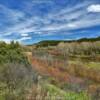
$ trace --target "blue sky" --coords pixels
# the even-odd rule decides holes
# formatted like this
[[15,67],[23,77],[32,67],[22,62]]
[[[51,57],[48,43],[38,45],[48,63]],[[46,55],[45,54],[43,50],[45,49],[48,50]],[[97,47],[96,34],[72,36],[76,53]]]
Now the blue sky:
[[24,44],[30,44],[38,42],[42,40],[64,40],[77,39],[85,37],[93,37],[100,36],[100,0],[0,0],[0,40],[3,41],[8,42],[8,43],[13,40],[16,41],[18,41]]

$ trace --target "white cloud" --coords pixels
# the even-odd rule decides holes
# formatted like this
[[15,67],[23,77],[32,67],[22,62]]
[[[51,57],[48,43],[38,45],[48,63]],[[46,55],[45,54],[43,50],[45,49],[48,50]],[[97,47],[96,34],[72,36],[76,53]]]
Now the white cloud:
[[52,0],[32,0],[32,3],[36,4],[47,3],[52,3]]
[[4,39],[0,38],[0,41],[6,41],[4,42],[9,43],[13,40],[9,39]]
[[94,4],[96,5],[91,5],[87,8],[88,12],[100,12],[100,4]]
[[72,23],[69,23],[68,26],[69,28],[73,28],[77,27],[77,24],[73,23],[75,24]]
[[[58,31],[62,29],[67,29],[74,28],[75,26],[75,24],[73,24],[73,21],[69,21],[74,18],[76,19],[80,17],[79,16],[83,15],[83,11],[77,11],[77,9],[81,8],[79,7],[84,7],[88,4],[86,2],[85,4],[81,4],[74,7],[68,9],[66,8],[58,12],[58,11],[54,14],[55,13],[50,13],[50,15],[46,16],[43,18],[34,16],[28,19],[23,16],[22,15],[23,20],[24,18],[25,20],[19,23],[16,23],[13,27],[9,27],[3,31],[1,32],[6,34],[15,33],[19,33],[23,35],[21,36],[27,36],[26,34],[30,32],[36,33],[38,34],[37,30],[38,31],[39,31],[43,33],[43,31]],[[51,22],[52,18],[54,20],[62,21],[61,22],[64,20],[68,22],[64,23],[59,23]],[[19,16],[18,18],[22,16],[20,15],[22,14],[18,13],[17,16]],[[16,11],[8,9],[11,10],[9,11],[13,13]],[[14,14],[11,15],[15,18],[16,18],[16,15],[14,17]],[[42,23],[43,25],[40,24]],[[73,12],[74,10],[74,14]],[[62,18],[61,16],[62,14]],[[7,8],[6,9],[7,11]]]
[[29,40],[33,38],[31,37],[23,37],[17,40],[18,41]]
[[25,18],[23,17],[25,16],[23,12],[17,10],[13,10],[5,6],[0,4],[0,12],[7,17],[7,20],[4,21],[10,21],[12,23],[19,22],[20,17],[21,18]]
[[[43,31],[57,31],[65,29],[68,30],[81,28],[94,26],[95,25],[99,25],[100,23],[100,17],[99,19],[100,15],[98,18],[95,16],[88,15],[88,14],[89,13],[84,10],[87,6],[87,4],[82,4],[84,5],[80,4],[82,5],[78,5],[75,7],[69,8],[67,11],[67,8],[66,8],[62,10],[58,12],[60,13],[56,12],[54,15],[54,13],[50,13],[49,15],[44,17],[44,18],[34,16],[29,19],[26,18],[26,19],[19,24],[20,23],[16,23],[16,25],[12,27],[8,27],[8,29],[6,29],[5,28],[4,33],[8,34],[12,33],[16,33],[16,32],[21,34],[21,36],[29,36],[27,35],[29,32],[33,32],[33,34],[35,33],[39,34],[38,31],[41,33],[42,32],[43,34]],[[51,22],[51,20],[55,20],[56,21],[57,19],[58,23],[56,22]],[[80,9],[80,7],[84,9],[80,10],[78,10],[76,9]],[[60,22],[64,21],[64,23],[59,23],[60,20]],[[74,19],[76,20],[71,20]],[[42,23],[43,25],[40,24]],[[12,12],[14,12],[13,10]],[[24,19],[24,16],[23,17]]]
[[33,38],[31,37],[23,37],[19,39],[13,39],[15,40],[9,39],[5,38],[7,39],[4,38],[0,38],[0,41],[4,41],[9,44],[12,40],[13,41],[17,42],[15,41],[22,42],[25,40],[29,40]]
[[26,37],[28,36],[28,33],[22,33],[21,36]]

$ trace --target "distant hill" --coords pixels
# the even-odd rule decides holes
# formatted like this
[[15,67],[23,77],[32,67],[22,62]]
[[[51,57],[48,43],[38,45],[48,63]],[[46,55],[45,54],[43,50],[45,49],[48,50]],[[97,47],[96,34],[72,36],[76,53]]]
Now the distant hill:
[[[100,41],[100,37],[95,37],[97,38],[83,38],[76,40],[49,40],[41,41],[37,43],[33,44],[38,47],[42,47],[43,45],[43,47],[48,46],[55,46],[59,44],[61,42],[67,43],[76,42],[91,42]],[[31,44],[30,46],[32,46]]]
[[100,41],[100,35],[99,37],[93,38],[82,38],[76,41],[79,42],[83,42],[88,41],[86,42],[90,41],[91,42]]

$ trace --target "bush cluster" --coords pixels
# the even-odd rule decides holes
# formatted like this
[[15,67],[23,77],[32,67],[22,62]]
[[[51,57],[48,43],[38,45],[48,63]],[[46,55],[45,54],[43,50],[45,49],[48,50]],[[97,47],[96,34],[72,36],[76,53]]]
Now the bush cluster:
[[100,41],[96,41],[98,42],[85,42],[77,43],[79,42],[65,43],[61,43],[57,46],[57,50],[58,50],[62,53],[68,55],[89,55],[93,56],[99,54],[100,54]]
[[28,61],[27,57],[25,56],[23,52],[24,52],[24,51],[21,45],[17,42],[12,42],[9,44],[4,43],[6,42],[0,42],[0,98],[5,98],[2,100],[26,100],[26,97],[28,93],[31,89],[32,85],[33,85],[36,74],[36,73],[32,68],[32,67]]

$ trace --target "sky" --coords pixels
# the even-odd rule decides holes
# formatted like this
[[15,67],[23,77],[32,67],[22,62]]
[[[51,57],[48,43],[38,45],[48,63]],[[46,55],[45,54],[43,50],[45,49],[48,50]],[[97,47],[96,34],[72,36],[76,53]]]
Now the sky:
[[23,44],[31,44],[44,40],[69,40],[83,38],[87,37],[87,38],[100,36],[100,0],[0,0],[0,41],[4,41],[8,43],[11,41],[18,41]]

